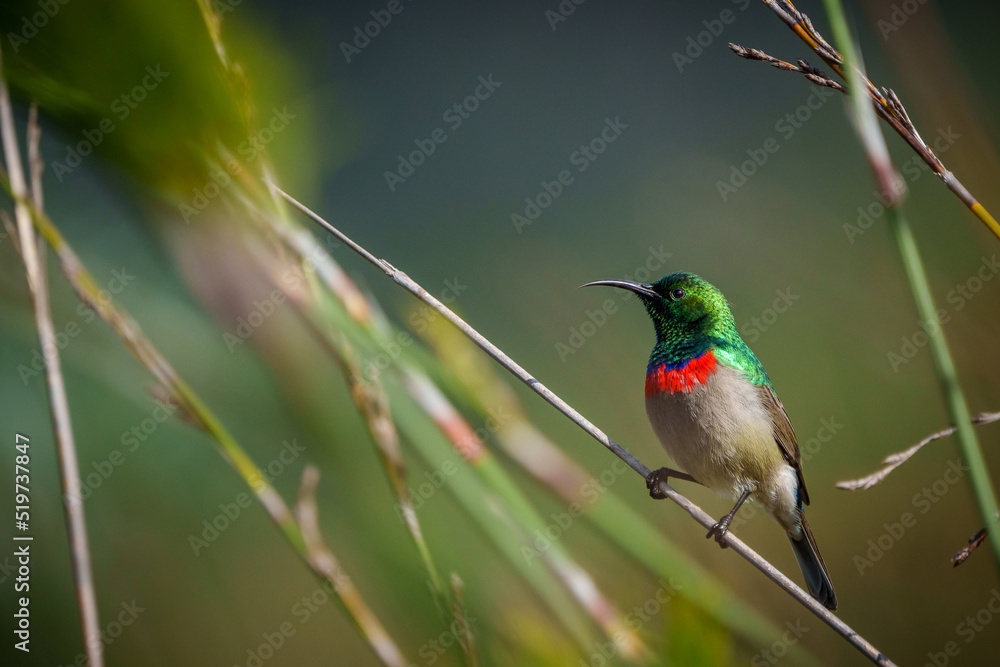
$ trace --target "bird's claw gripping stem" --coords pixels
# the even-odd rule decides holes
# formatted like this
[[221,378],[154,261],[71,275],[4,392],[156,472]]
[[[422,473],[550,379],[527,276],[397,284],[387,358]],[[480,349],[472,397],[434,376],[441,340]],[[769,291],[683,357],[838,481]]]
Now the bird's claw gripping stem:
[[646,485],[650,495],[654,499],[664,499],[668,496],[660,490],[660,483],[668,483],[671,477],[696,483],[700,483],[689,474],[666,467],[663,467],[650,472],[646,479]]
[[712,538],[713,536],[722,549],[728,546],[725,542],[725,537],[728,532],[732,518],[732,514],[727,514],[723,519],[713,525],[706,535],[706,538]]
[[725,541],[725,537],[728,532],[731,523],[736,513],[753,492],[757,485],[753,484],[744,489],[732,510],[715,523],[706,535],[706,539],[714,537],[721,548],[727,548]]

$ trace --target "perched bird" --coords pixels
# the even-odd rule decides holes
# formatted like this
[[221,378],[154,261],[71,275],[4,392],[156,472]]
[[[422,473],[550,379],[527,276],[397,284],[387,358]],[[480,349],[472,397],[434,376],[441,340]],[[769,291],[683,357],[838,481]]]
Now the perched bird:
[[[828,609],[836,610],[837,602],[831,580],[803,512],[809,500],[802,472],[800,452],[791,424],[759,360],[740,337],[730,307],[720,290],[692,273],[671,273],[652,285],[620,280],[595,281],[583,286],[605,285],[626,289],[638,295],[654,324],[656,339],[647,368],[645,387],[646,412],[657,436],[673,461],[693,479],[737,503],[708,533],[724,545],[723,538],[736,512],[748,498],[759,504],[786,531],[810,594]],[[678,473],[665,468],[653,472],[647,482],[653,496],[660,497],[659,481]]]

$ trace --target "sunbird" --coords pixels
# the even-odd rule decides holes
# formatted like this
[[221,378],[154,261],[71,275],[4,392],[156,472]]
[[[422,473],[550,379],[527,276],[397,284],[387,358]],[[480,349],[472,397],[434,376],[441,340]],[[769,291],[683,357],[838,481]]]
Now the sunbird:
[[[657,339],[647,365],[645,385],[645,408],[653,430],[671,458],[687,475],[682,475],[736,501],[734,508],[713,526],[706,537],[714,536],[720,545],[738,509],[749,499],[760,505],[786,532],[810,594],[831,611],[838,607],[830,577],[803,512],[809,503],[796,436],[763,366],[740,336],[730,307],[720,290],[697,275],[678,271],[650,284],[621,280],[600,280],[583,286],[605,285],[625,289],[638,295],[653,322]],[[652,496],[660,499],[659,482],[678,473],[666,467],[653,472],[646,481]]]

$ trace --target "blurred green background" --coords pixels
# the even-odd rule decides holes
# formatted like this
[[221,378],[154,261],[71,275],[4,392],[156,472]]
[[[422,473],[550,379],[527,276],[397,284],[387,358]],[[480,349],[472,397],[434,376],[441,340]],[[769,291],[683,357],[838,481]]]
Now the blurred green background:
[[[240,209],[220,198],[197,208],[211,181],[206,158],[224,144],[254,170],[256,149],[266,147],[283,187],[433,292],[459,291],[453,309],[652,468],[667,463],[643,414],[642,380],[653,331],[634,300],[576,286],[591,280],[692,270],[719,286],[730,300],[743,334],[767,368],[800,438],[812,503],[808,515],[839,593],[839,616],[899,664],[926,664],[952,640],[961,650],[947,664],[989,665],[1000,651],[998,623],[969,634],[967,623],[997,595],[997,566],[985,548],[955,570],[948,559],[982,526],[965,483],[942,482],[959,453],[950,439],[929,446],[875,489],[848,493],[833,484],[874,471],[883,457],[948,424],[926,346],[899,362],[920,327],[841,95],[819,95],[802,77],[736,58],[725,45],[731,41],[789,60],[817,58],[759,2],[400,3],[401,10],[355,53],[345,46],[387,3],[215,2],[229,56],[240,62],[266,134],[247,135],[195,2],[68,2],[40,23],[41,2],[6,1],[0,11],[4,65],[23,127],[31,97],[41,106],[46,208],[88,267],[265,469],[292,442],[305,449],[274,476],[274,485],[291,503],[306,461],[321,468],[320,516],[327,541],[413,664],[460,664],[459,651],[426,652],[443,627],[369,439],[336,367],[308,338],[290,306],[279,304],[245,345],[225,339],[271,289],[248,262]],[[132,603],[143,610],[106,649],[108,665],[248,665],[247,651],[289,619],[298,629],[266,665],[379,664],[337,605],[327,601],[302,624],[293,609],[319,585],[255,502],[196,555],[190,541],[246,488],[202,433],[175,417],[157,422],[150,377],[105,324],[79,305],[49,254],[56,331],[79,326],[62,351],[83,477],[99,480],[85,501],[102,625]],[[994,3],[872,2],[847,3],[873,81],[896,89],[924,138],[944,136],[939,156],[993,214],[1000,212],[995,35],[1000,15]],[[27,372],[38,344],[20,258],[6,235],[0,242],[0,411],[3,471],[12,471],[14,432],[32,436],[33,652],[7,664],[70,665],[81,651],[44,378]],[[973,413],[1000,410],[998,243],[893,134],[887,141],[910,186],[909,212]],[[461,575],[485,664],[588,664],[546,609],[445,491],[431,496],[418,511],[440,571]],[[628,475],[613,490],[778,627],[806,627],[800,643],[823,664],[859,664],[860,655],[737,556],[721,550],[674,505],[651,503],[640,481]],[[668,664],[770,664],[762,646],[684,621],[685,607],[674,604],[643,625],[640,634]],[[622,611],[644,604],[660,584],[589,525],[580,521],[560,539]],[[529,392],[517,386],[531,420],[596,476],[610,467],[611,455]],[[322,241],[338,263],[403,328],[414,326],[413,299],[339,244]],[[736,532],[797,582],[798,572],[780,529],[758,515]],[[505,466],[547,519],[566,508],[505,459]],[[512,220],[555,181],[567,169],[573,179],[529,225]],[[438,131],[445,138],[400,182],[385,176]],[[1000,467],[1000,428],[978,429],[991,471]],[[703,489],[681,486],[683,492],[716,517],[730,506]],[[614,124],[618,133],[593,160],[578,152]],[[431,472],[403,440],[413,488]],[[0,555],[4,610],[13,594],[7,547]],[[99,145],[67,172],[72,147],[86,140]],[[917,519],[900,537],[885,538],[906,511]],[[799,5],[827,33],[820,2]],[[13,497],[13,472],[0,475],[1,497]],[[110,475],[101,475],[115,449],[125,455]],[[686,640],[721,646],[684,654]],[[0,536],[9,545],[10,521],[2,521]],[[95,132],[108,117],[114,130]]]

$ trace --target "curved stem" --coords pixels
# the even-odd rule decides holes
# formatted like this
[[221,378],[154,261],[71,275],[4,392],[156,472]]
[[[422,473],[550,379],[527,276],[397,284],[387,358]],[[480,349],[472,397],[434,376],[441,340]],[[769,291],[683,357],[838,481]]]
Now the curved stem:
[[[40,344],[43,356],[57,451],[61,489],[65,498],[79,498],[81,490],[78,459],[54,326],[51,315],[46,277],[33,224],[28,189],[22,166],[9,92],[2,74],[2,58],[0,58],[0,128],[11,195],[14,200],[20,250],[24,261]],[[103,643],[93,640],[101,635],[84,509],[81,503],[65,503],[65,510],[71,561],[86,657],[90,666],[103,667]],[[37,157],[38,143],[37,126],[33,124],[29,137],[31,157]],[[34,178],[35,195],[40,198],[40,188]]]
[[[595,439],[610,450],[644,479],[650,475],[650,469],[614,441],[566,402],[536,379],[501,350],[407,275],[385,260],[377,257],[271,182],[270,187],[308,217],[322,226],[353,250],[384,272],[398,284],[445,317],[490,356]],[[895,664],[786,576],[728,531],[721,542],[730,547],[842,636],[875,664],[887,666]],[[706,528],[714,527],[716,520],[665,482],[661,482],[658,487],[662,494],[683,508],[699,523]]]
[[[935,368],[952,422],[957,430],[957,438],[963,459],[969,470],[969,482],[988,535],[998,566],[1000,566],[1000,522],[996,497],[972,422],[972,418],[957,378],[957,372],[940,323],[923,263],[914,237],[897,199],[885,208],[890,228],[897,246],[920,320],[928,331],[929,344]],[[862,79],[863,75],[853,62],[857,55],[857,50],[849,30],[840,0],[824,0],[835,39],[846,61],[847,69],[854,79]],[[892,169],[881,133],[877,131],[867,133],[859,129],[861,142],[878,181],[892,180]],[[865,127],[864,117],[870,107],[859,102],[853,107],[857,128]],[[861,86],[848,85],[852,91],[859,91]],[[854,99],[860,100],[860,91]]]
[[962,389],[958,381],[956,369],[942,328],[938,322],[936,310],[920,254],[908,223],[902,212],[894,207],[887,207],[887,218],[902,259],[908,282],[913,294],[920,321],[927,323],[929,346],[951,420],[956,428],[956,436],[963,460],[968,468],[970,486],[985,527],[989,542],[1000,568],[1000,522],[996,497]]

